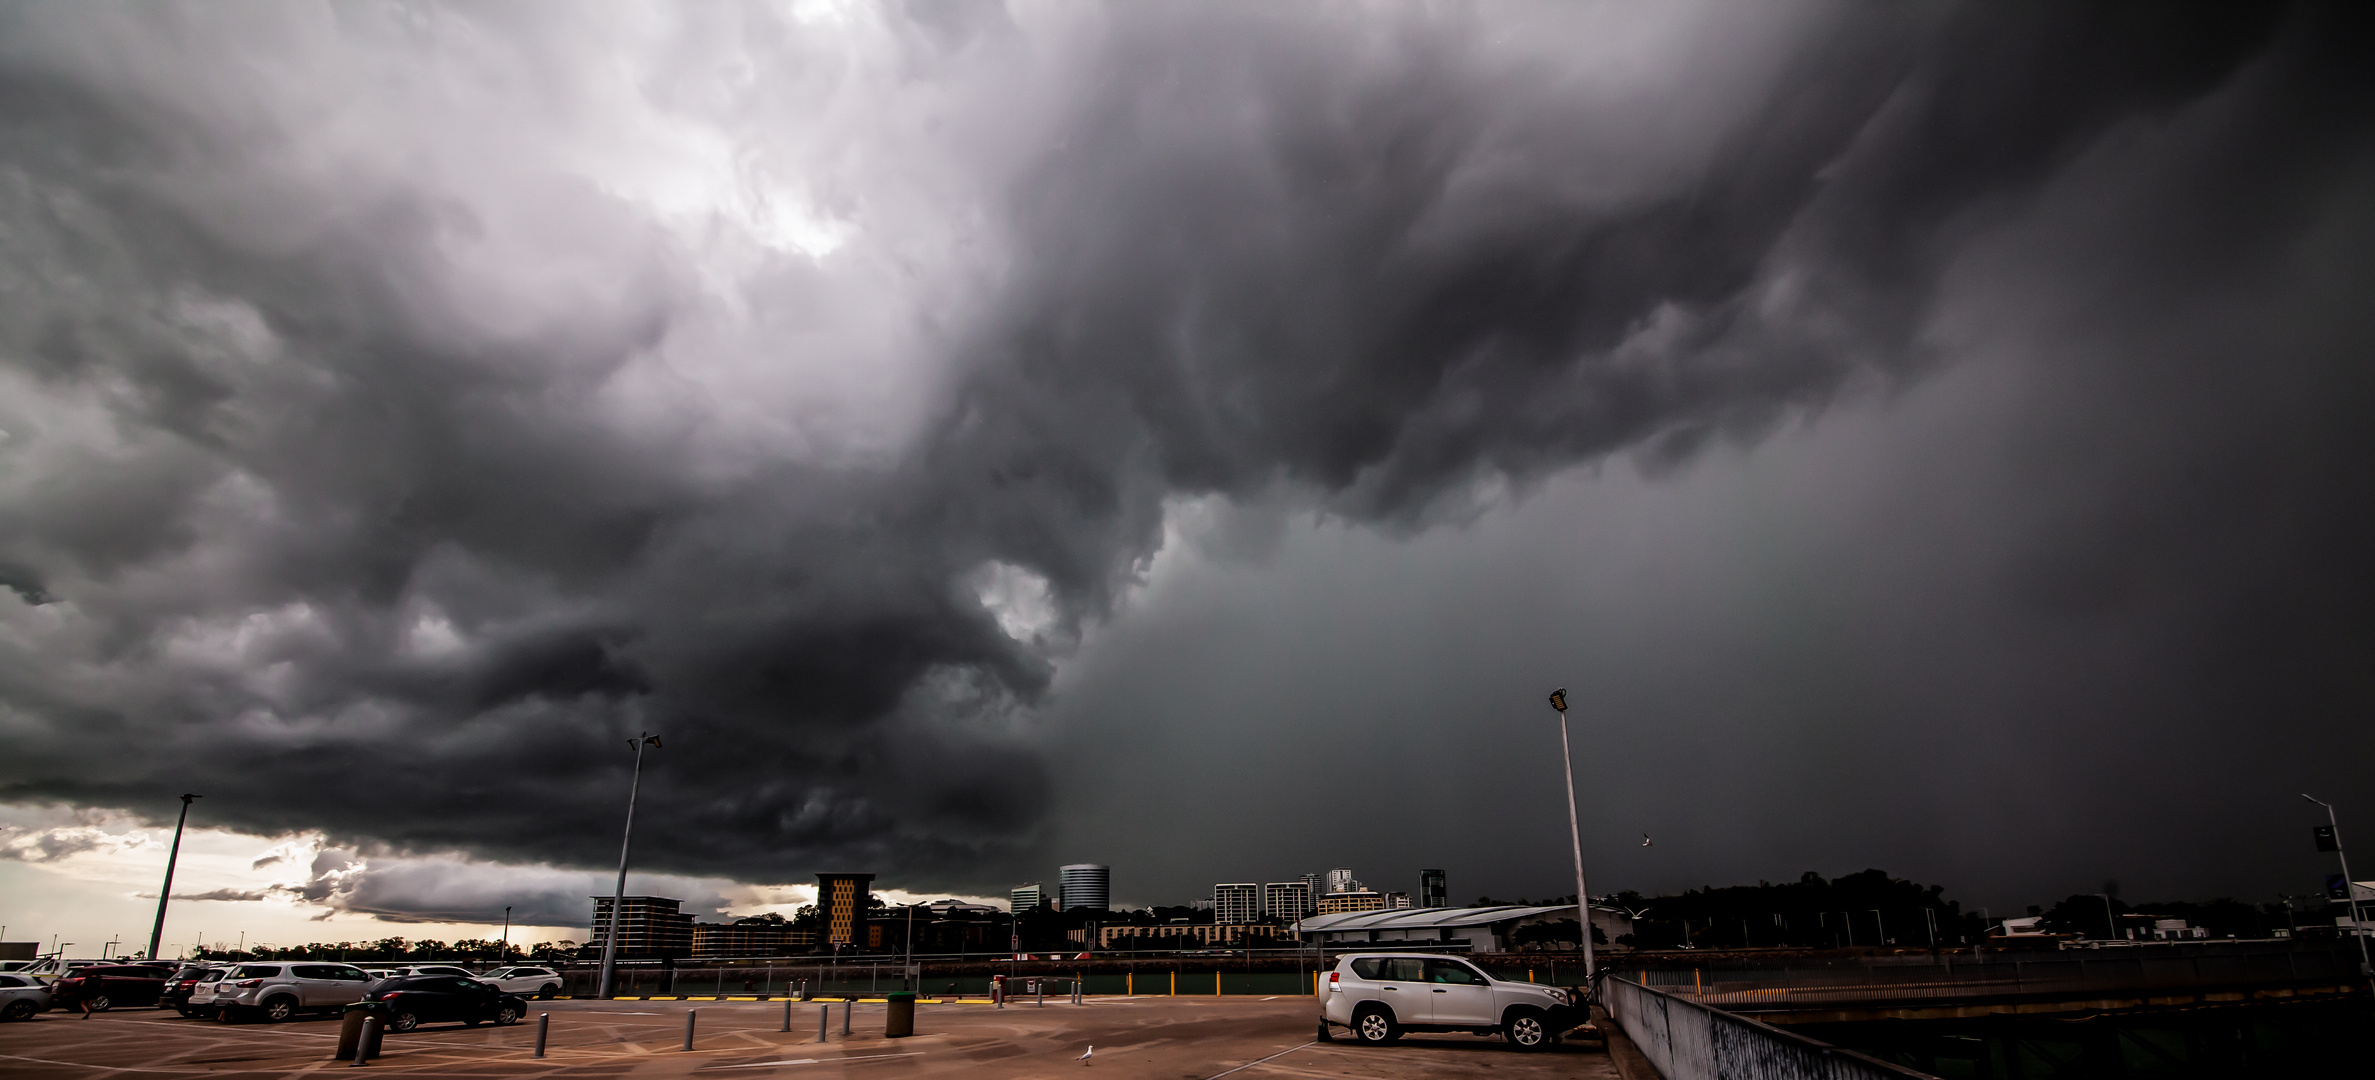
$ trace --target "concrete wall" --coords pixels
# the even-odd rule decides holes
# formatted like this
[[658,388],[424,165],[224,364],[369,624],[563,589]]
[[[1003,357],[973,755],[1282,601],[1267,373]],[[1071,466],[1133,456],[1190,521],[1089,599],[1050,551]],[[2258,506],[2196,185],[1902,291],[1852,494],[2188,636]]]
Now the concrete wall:
[[1664,1080],[1932,1080],[1936,1078],[1653,990],[1622,978],[1610,977],[1602,982],[1602,1002],[1607,1011]]

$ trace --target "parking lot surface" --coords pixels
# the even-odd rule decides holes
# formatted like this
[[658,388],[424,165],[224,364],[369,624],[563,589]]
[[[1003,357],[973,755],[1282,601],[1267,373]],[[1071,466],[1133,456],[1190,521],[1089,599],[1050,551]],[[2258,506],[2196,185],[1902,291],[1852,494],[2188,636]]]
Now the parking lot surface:
[[[1615,1080],[1617,1074],[1597,1042],[1578,1039],[1536,1054],[1511,1051],[1501,1040],[1465,1035],[1414,1035],[1383,1049],[1312,1041],[1316,1012],[1307,998],[1249,999],[1093,998],[1083,1005],[918,1004],[915,1037],[884,1039],[885,1005],[861,1003],[851,1009],[851,1036],[841,1036],[843,1005],[831,1004],[828,1040],[817,1042],[819,1003],[792,1004],[792,1032],[784,1033],[782,1002],[562,1001],[532,1003],[530,1019],[513,1027],[438,1025],[387,1037],[384,1054],[361,1070],[414,1076],[639,1077],[1008,1077],[1093,1076],[1252,1080],[1267,1078],[1576,1077]],[[128,1009],[92,1016],[51,1012],[30,1021],[0,1024],[0,1075],[15,1077],[167,1076],[278,1077],[350,1067],[331,1060],[340,1025],[333,1017],[278,1024],[227,1024],[183,1019],[168,1010]],[[552,1015],[546,1058],[531,1058],[539,1012]],[[698,1010],[693,1051],[682,1050],[686,1010]]]

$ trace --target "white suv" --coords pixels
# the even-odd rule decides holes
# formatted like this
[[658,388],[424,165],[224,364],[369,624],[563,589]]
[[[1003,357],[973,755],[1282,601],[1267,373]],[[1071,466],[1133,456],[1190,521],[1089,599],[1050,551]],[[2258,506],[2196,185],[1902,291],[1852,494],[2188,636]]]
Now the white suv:
[[1580,999],[1563,988],[1495,979],[1460,958],[1425,954],[1357,954],[1344,956],[1327,976],[1319,1034],[1322,1040],[1332,1038],[1331,1025],[1349,1029],[1358,1041],[1376,1046],[1391,1043],[1407,1032],[1467,1032],[1486,1036],[1501,1034],[1518,1050],[1542,1049],[1589,1019]]
[[212,1003],[225,1021],[252,1014],[273,1022],[288,1020],[303,1011],[335,1010],[364,999],[370,979],[361,968],[343,964],[301,963],[252,963],[236,966],[214,984]]
[[546,999],[554,998],[561,989],[563,980],[559,973],[549,968],[530,966],[518,966],[495,971],[478,977],[479,981],[488,982],[507,993]]

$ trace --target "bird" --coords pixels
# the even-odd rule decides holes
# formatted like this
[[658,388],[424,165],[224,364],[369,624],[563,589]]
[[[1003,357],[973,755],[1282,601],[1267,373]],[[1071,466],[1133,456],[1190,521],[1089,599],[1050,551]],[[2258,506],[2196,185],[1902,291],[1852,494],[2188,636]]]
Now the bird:
[[1652,842],[1650,836],[1644,832],[1642,839],[1641,846],[1646,847],[1652,846]]
[[1087,1061],[1093,1053],[1094,1048],[1092,1043],[1088,1048],[1077,1060]]

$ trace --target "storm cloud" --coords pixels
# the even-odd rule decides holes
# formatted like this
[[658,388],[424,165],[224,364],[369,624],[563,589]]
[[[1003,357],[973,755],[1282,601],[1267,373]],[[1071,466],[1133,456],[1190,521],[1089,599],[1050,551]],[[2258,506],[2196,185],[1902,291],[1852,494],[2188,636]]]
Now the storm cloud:
[[[994,886],[1044,851],[1055,784],[1043,707],[1060,663],[1140,585],[1178,506],[1201,499],[1415,537],[1498,514],[1564,471],[1623,459],[1657,477],[1821,414],[1843,395],[1916,387],[1954,359],[1937,300],[1978,274],[2009,287],[2070,269],[2071,250],[2009,243],[2058,189],[2091,182],[2102,275],[2134,275],[2140,295],[2237,298],[2236,323],[2276,330],[2269,270],[2337,215],[2365,214],[2367,92],[2327,15],[2220,7],[1950,8],[1231,5],[783,7],[24,5],[0,13],[0,726],[0,798],[139,807],[197,789],[212,820],[265,835],[313,829],[373,850],[588,868],[611,858],[633,733],[665,734],[642,776],[645,866],[771,882],[856,866],[928,887]],[[2230,418],[2298,444],[2230,460],[2204,482],[2267,492],[2326,558],[2369,533],[2345,402],[2366,402],[2364,318],[2302,330],[2264,361],[2326,412]],[[2113,533],[2052,547],[2018,583],[2045,604],[2116,607],[2155,580]],[[2144,381],[2136,425],[2185,424],[2216,400],[2223,353],[2174,371],[2127,333],[2102,332],[2095,379]],[[441,879],[349,884],[317,866],[314,901],[391,916],[441,918],[494,901]],[[2179,499],[2139,502],[2134,532],[2188,531],[2195,518]],[[2155,173],[2105,166],[2106,147],[2157,135]],[[2329,579],[2334,600],[2370,598],[2364,571]],[[2365,259],[2341,252],[2338,280],[2364,285]],[[2127,330],[2125,307],[2072,325]],[[2225,565],[2215,544],[2170,558]]]

